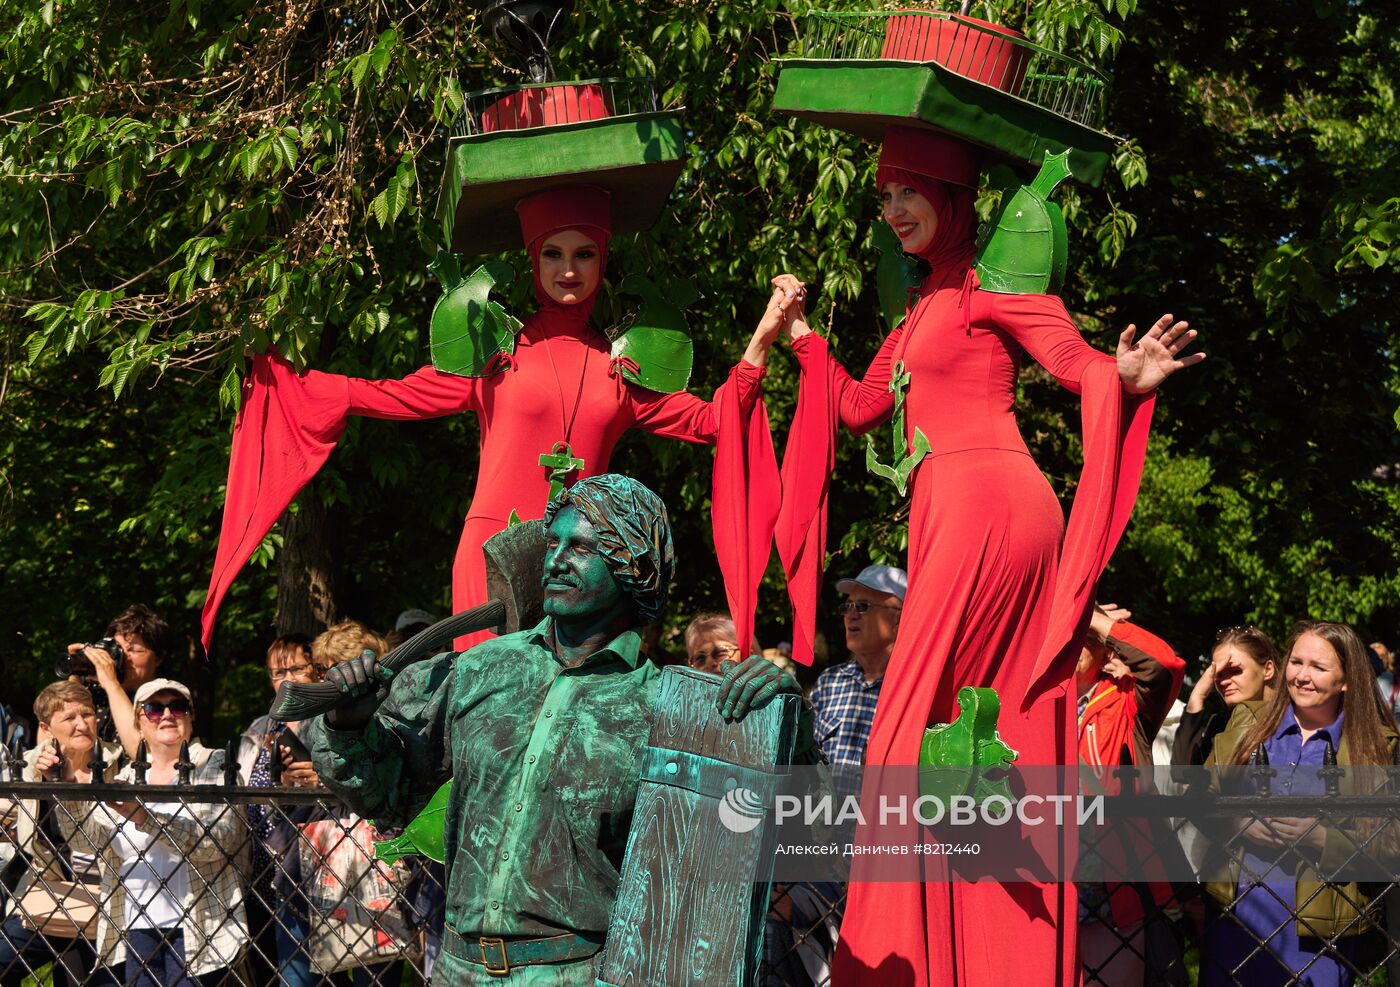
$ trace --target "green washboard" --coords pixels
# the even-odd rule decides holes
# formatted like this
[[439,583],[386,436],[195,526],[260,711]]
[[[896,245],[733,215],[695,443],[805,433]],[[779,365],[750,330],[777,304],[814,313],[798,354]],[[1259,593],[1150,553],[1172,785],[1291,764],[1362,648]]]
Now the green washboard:
[[714,708],[720,677],[678,666],[664,669],[617,895],[596,987],[746,987],[754,982],[760,960],[773,861],[763,824],[746,833],[736,833],[720,822],[719,806],[726,793],[741,786],[756,794],[751,803],[769,806],[792,757],[800,698],[785,694],[737,723],[726,723]]

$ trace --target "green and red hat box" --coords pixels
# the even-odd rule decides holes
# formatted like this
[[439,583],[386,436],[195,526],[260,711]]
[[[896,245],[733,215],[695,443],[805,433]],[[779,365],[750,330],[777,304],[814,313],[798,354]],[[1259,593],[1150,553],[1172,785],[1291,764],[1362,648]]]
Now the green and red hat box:
[[601,186],[612,194],[612,234],[647,230],[659,217],[685,162],[684,130],[678,113],[656,109],[649,80],[600,79],[483,91],[467,96],[466,125],[450,139],[436,214],[449,249],[462,254],[481,254],[521,248],[519,224],[514,208],[519,199],[549,188],[574,184]]
[[783,59],[773,103],[775,110],[878,141],[888,125],[923,126],[959,137],[1021,165],[1037,168],[1047,154],[1070,150],[1069,167],[1073,178],[1091,186],[1099,185],[1119,141],[1096,127],[1095,105],[1102,96],[1102,80],[1087,66],[1030,43],[1013,30],[968,17],[931,11],[872,12],[853,14],[811,14],[802,56]]

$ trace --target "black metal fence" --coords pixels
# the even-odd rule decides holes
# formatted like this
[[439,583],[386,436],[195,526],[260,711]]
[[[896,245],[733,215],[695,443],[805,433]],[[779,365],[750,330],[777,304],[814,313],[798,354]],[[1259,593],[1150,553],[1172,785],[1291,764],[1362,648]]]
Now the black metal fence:
[[[303,987],[328,982],[366,987],[406,987],[429,980],[441,936],[445,898],[442,867],[419,857],[388,864],[375,858],[374,841],[387,838],[322,790],[195,784],[166,786],[0,782],[4,906],[0,937],[0,985],[169,983],[181,971],[200,984]],[[1400,801],[1391,795],[1334,793],[1319,796],[1261,795],[1132,796],[1107,799],[1109,826],[1081,830],[1079,938],[1085,983],[1111,987],[1202,984],[1400,984]],[[765,987],[826,987],[844,905],[843,885],[817,881],[780,884],[773,889],[758,982]],[[1198,880],[1181,880],[1183,858]],[[1270,832],[1277,845],[1261,853]]]

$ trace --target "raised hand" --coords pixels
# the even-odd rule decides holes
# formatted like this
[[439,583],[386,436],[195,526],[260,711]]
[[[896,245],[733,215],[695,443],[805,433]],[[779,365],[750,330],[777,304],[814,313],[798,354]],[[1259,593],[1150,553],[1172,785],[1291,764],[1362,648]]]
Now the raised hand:
[[1152,391],[1174,372],[1201,362],[1206,358],[1204,353],[1195,353],[1183,358],[1177,358],[1183,349],[1196,339],[1197,333],[1184,321],[1173,322],[1173,316],[1166,314],[1160,318],[1143,337],[1135,342],[1136,326],[1130,324],[1119,337],[1117,348],[1118,374],[1128,393],[1140,394]]
[[765,366],[768,350],[783,328],[786,317],[785,311],[792,300],[792,294],[783,288],[775,287],[767,306],[755,330],[744,355],[746,361],[756,366]]
[[1186,711],[1192,713],[1199,713],[1204,709],[1210,695],[1214,691],[1216,682],[1216,663],[1212,660],[1206,664],[1191,692],[1186,707]]
[[782,274],[772,280],[772,284],[777,288],[791,295],[791,299],[786,308],[783,328],[790,342],[802,337],[812,331],[805,318],[805,306],[806,290],[805,283],[790,274]]

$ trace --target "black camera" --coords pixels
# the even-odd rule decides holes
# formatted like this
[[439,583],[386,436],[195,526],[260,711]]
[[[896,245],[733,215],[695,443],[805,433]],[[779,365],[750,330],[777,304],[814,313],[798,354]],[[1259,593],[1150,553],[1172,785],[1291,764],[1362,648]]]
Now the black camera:
[[[64,652],[55,661],[54,670],[57,677],[65,679],[75,675],[81,678],[90,687],[96,684],[96,672],[94,666],[82,650],[72,652]],[[119,682],[124,676],[126,656],[122,647],[113,638],[105,638],[95,642],[84,644],[83,648],[95,648],[107,652],[113,660],[116,676]]]

